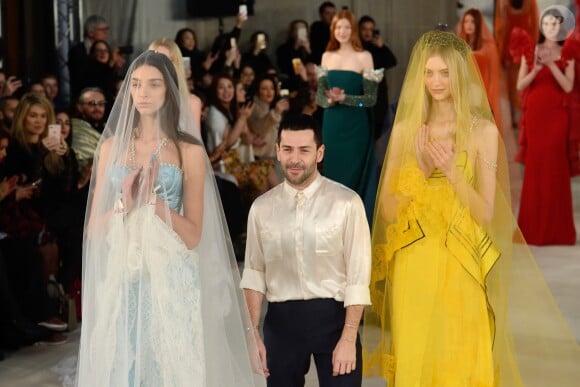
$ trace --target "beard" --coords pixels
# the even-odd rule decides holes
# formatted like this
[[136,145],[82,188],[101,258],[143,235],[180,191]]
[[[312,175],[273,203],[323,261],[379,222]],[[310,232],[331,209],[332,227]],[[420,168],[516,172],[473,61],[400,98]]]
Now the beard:
[[[286,180],[290,183],[295,186],[300,186],[310,179],[314,173],[316,169],[316,163],[314,163],[307,165],[303,163],[288,163],[284,164],[283,173]],[[291,168],[299,168],[303,171],[301,175],[297,176],[291,175],[287,170]]]

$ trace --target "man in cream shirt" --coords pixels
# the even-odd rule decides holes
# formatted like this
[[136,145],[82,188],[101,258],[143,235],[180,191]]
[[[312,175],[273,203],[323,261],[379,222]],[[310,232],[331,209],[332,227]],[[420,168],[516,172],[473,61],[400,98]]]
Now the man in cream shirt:
[[[362,200],[354,191],[319,174],[316,164],[323,160],[324,146],[321,142],[321,131],[314,119],[306,115],[288,117],[281,122],[276,149],[285,177],[284,182],[256,199],[249,212],[245,264],[241,285],[245,292],[263,367],[270,387],[293,387],[304,386],[312,355],[315,359],[320,387],[362,386],[361,351],[358,329],[364,306],[370,304],[369,285],[371,257],[370,234]],[[268,309],[263,326],[264,342],[260,336],[258,325],[264,294],[268,302]]]

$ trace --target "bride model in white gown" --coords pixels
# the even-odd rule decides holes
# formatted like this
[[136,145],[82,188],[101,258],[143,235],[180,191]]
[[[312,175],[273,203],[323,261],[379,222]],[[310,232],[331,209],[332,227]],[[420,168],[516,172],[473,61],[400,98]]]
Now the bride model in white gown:
[[83,318],[77,380],[78,386],[153,386],[157,387],[202,386],[265,386],[265,380],[256,367],[257,354],[243,296],[238,288],[239,277],[212,173],[202,143],[189,134],[194,130],[193,120],[181,110],[174,66],[165,56],[148,50],[133,62],[113,108],[96,153],[88,205],[83,257]]

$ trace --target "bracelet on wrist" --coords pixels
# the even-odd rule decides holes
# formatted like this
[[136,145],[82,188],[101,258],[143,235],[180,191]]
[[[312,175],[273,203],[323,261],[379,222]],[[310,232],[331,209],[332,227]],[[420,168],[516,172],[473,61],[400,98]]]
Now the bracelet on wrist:
[[353,339],[345,337],[342,337],[341,340],[343,340],[349,343],[354,343],[355,341],[354,337]]

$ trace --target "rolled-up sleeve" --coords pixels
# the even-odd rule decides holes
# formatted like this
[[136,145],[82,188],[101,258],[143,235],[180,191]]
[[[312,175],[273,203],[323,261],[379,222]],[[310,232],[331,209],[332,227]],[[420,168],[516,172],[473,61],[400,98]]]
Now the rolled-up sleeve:
[[246,246],[244,268],[242,278],[240,284],[240,288],[254,290],[264,294],[266,293],[265,268],[263,251],[261,245],[258,225],[257,224],[256,210],[255,206],[252,206],[249,212],[248,218]]
[[371,305],[369,286],[370,282],[371,262],[371,244],[369,227],[365,212],[364,206],[360,197],[355,196],[349,206],[346,220],[344,240],[344,256],[346,268],[346,282],[344,305],[345,307],[353,305]]

